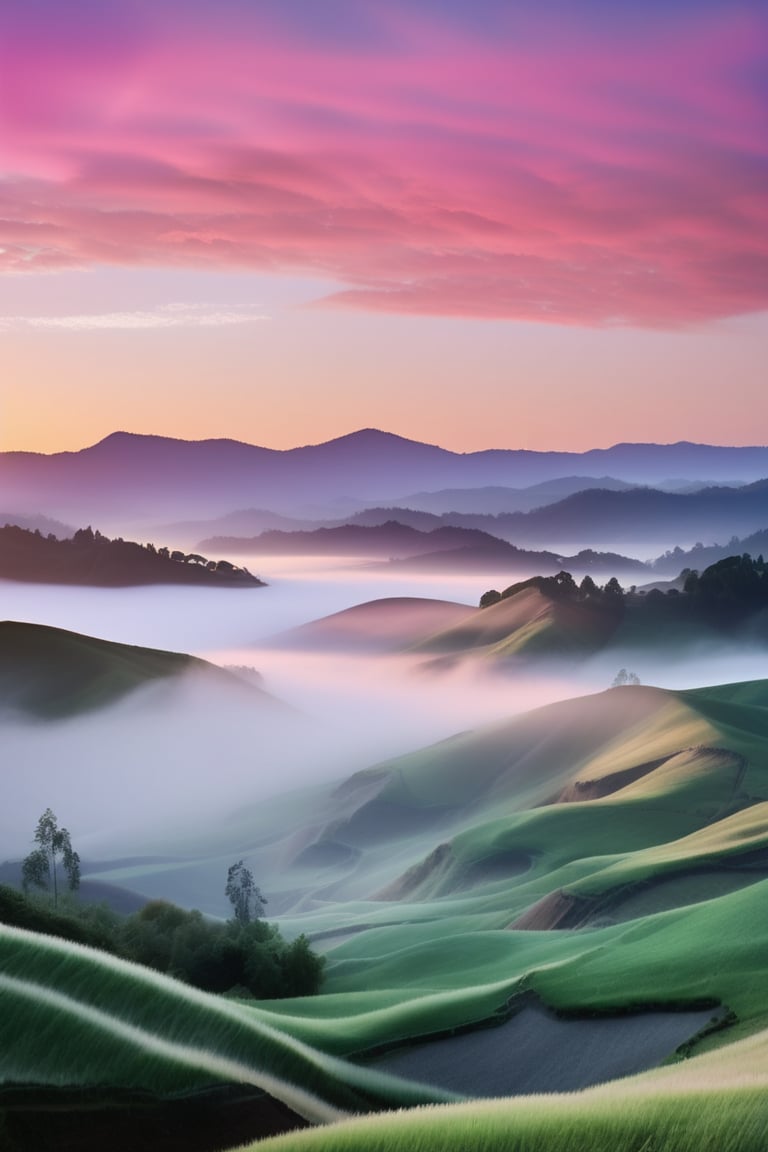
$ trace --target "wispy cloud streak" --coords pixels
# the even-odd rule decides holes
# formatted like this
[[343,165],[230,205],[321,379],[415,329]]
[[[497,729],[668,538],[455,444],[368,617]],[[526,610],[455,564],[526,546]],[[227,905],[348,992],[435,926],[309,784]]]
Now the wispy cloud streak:
[[319,9],[303,3],[167,3],[155,11],[136,0],[61,8],[38,0],[11,20],[0,51],[5,113],[0,191],[0,269],[22,271],[106,264],[235,268],[315,274],[344,286],[329,302],[339,306],[442,315],[520,318],[574,324],[672,326],[766,308],[768,299],[768,14],[761,4],[569,5],[504,5],[489,1],[470,7],[330,3]]
[[0,331],[49,331],[80,332],[116,330],[199,328],[227,327],[268,320],[268,316],[246,311],[206,310],[204,306],[196,305],[174,304],[151,310],[144,310],[86,314],[35,316],[0,316]]

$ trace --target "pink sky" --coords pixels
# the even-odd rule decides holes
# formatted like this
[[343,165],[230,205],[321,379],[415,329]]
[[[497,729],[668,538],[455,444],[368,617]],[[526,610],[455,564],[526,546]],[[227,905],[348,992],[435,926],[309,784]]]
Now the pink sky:
[[768,9],[757,3],[583,4],[425,3],[272,3],[85,0],[74,7],[35,0],[12,13],[0,44],[0,349],[5,381],[0,398],[0,448],[79,447],[118,427],[186,436],[229,435],[279,447],[314,441],[370,424],[463,450],[493,445],[580,448],[625,439],[768,442],[763,366],[768,360]]

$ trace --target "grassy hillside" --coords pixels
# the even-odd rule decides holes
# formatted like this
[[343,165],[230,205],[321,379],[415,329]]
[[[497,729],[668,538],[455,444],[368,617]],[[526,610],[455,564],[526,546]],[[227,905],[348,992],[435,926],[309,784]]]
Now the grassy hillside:
[[517,597],[499,602],[484,610],[474,609],[466,613],[464,619],[451,626],[422,637],[413,647],[417,650],[432,652],[453,652],[473,648],[493,649],[499,644],[517,652],[524,647],[526,640],[551,626],[553,621],[553,603],[536,588],[529,588]]
[[[455,739],[367,774],[379,789],[347,820],[326,829],[324,835],[358,850],[347,877],[325,885],[294,919],[307,930],[347,932],[346,938],[329,936],[327,991],[303,1015],[301,1007],[280,1006],[304,1035],[338,1053],[371,1049],[411,1035],[431,1035],[487,1018],[525,991],[534,991],[544,1002],[569,1013],[616,1011],[659,1004],[724,1003],[739,1017],[732,1035],[768,1025],[768,975],[761,960],[768,952],[768,780],[762,752],[768,728],[768,686],[763,682],[687,694],[627,687],[540,710],[502,726]],[[378,843],[363,837],[376,809],[390,817],[397,801],[410,814],[411,827]],[[375,890],[410,855],[411,864]],[[725,708],[732,725],[726,730],[716,722]]]
[[[694,649],[702,643],[741,642],[753,647],[768,640],[768,571],[761,557],[729,556],[699,573],[687,571],[664,592],[658,588],[625,591],[614,577],[600,588],[588,574],[579,585],[566,570],[554,576],[535,576],[511,585],[502,591],[488,589],[479,597],[479,606],[441,624],[427,601],[420,621],[417,600],[409,608],[409,631],[400,637],[400,647],[432,658],[438,664],[467,658],[518,663],[524,658],[545,656],[578,659],[600,650],[642,650],[679,655],[683,648]],[[355,634],[361,643],[366,639],[365,614],[374,612],[374,604],[357,608],[356,615],[344,619],[348,639]],[[332,618],[304,629],[308,639],[332,625]],[[382,614],[387,601],[379,601],[378,611]]]
[[[364,902],[366,922],[406,917],[410,904],[449,897],[474,900],[485,892],[498,899],[497,884],[506,880],[503,908],[511,915],[542,891],[566,864],[588,874],[605,870],[604,856],[680,840],[707,824],[768,798],[761,752],[766,733],[765,684],[760,683],[677,694],[648,687],[627,687],[552,705],[499,724],[457,736],[426,749],[361,772],[335,787],[308,790],[239,810],[221,834],[249,855],[276,912],[323,918],[322,904],[332,906],[328,927],[349,924],[354,901]],[[138,885],[153,866],[136,865],[109,878]]]
[[14,621],[0,621],[0,708],[9,706],[43,718],[67,716],[101,707],[148,683],[192,673],[205,676],[242,694],[251,692],[254,702],[268,702],[272,698],[254,686],[246,686],[242,680],[202,660],[186,655],[107,641],[53,627]]
[[[464,737],[398,763],[401,783],[422,800],[438,798],[441,760],[447,797],[463,803],[466,826],[392,885],[382,914],[361,903],[355,910],[366,926],[331,947],[327,992],[306,1011],[298,1004],[282,1006],[294,1032],[334,1051],[371,1051],[417,1035],[435,1038],[414,1051],[424,1079],[435,1066],[442,1034],[516,1010],[531,994],[563,1015],[578,1036],[579,1022],[589,1015],[719,1003],[731,1014],[682,1051],[703,1053],[670,1067],[568,1096],[525,1097],[406,1112],[373,1120],[357,1120],[268,1142],[264,1147],[284,1150],[364,1148],[385,1152],[457,1148],[608,1152],[658,1149],[762,1152],[768,1117],[768,803],[768,776],[764,753],[768,727],[768,683],[756,682],[677,694],[629,687],[541,710],[498,730]],[[496,1027],[479,1034],[503,1064],[505,1050]]]
[[[685,1128],[686,1147],[759,1149],[751,1134],[764,1131],[768,1004],[768,681],[683,692],[631,686],[559,703],[362,771],[335,787],[315,788],[238,812],[227,829],[211,829],[210,861],[219,835],[234,837],[288,934],[306,932],[328,957],[322,994],[304,999],[235,1004],[215,1000],[73,946],[0,929],[1,992],[14,1006],[0,1039],[9,1079],[62,1084],[62,1071],[84,1085],[103,1072],[123,1087],[184,1091],[217,1078],[255,1082],[312,1122],[346,1112],[413,1102],[400,1082],[381,1080],[373,1062],[410,1045],[415,1079],[436,1087],[411,1089],[420,1102],[440,1095],[440,1045],[465,1034],[502,1068],[509,1048],[525,1042],[525,1030],[512,1031],[533,1005],[561,1023],[564,1052],[580,1052],[586,1022],[596,1017],[617,1029],[617,1059],[600,1075],[621,1076],[632,1030],[620,1026],[626,1015],[656,1012],[662,1029],[672,1013],[701,1009],[667,1046],[631,1066],[648,1067],[666,1056],[704,1054],[671,1071],[548,1101],[547,1112],[536,1099],[400,1116],[309,1135],[321,1147],[407,1147],[662,1148]],[[168,877],[149,861],[127,865],[131,885],[141,892]],[[474,1061],[458,1059],[459,1093],[478,1094]],[[203,843],[197,858],[178,865],[203,874],[208,864]],[[284,1082],[298,1083],[314,1100],[289,1098]],[[281,1146],[304,1147],[298,1134]],[[727,1143],[737,1121],[740,1143]]]
[[283,647],[319,649],[385,651],[402,649],[415,643],[422,638],[425,632],[437,631],[466,618],[473,610],[467,605],[449,601],[412,597],[388,597],[360,604],[282,633],[273,641]]
[[590,602],[575,602],[559,599],[550,594],[549,585],[555,578],[535,578],[521,583],[517,592],[483,608],[423,598],[387,598],[365,603],[291,630],[276,638],[282,646],[324,648],[407,651],[433,658],[470,655],[483,658],[499,658],[535,655],[586,655],[605,644],[620,623],[619,617]]
[[4,1006],[0,1018],[0,1081],[3,1085],[32,1083],[57,1087],[102,1084],[172,1095],[217,1083],[244,1083],[260,1088],[312,1122],[325,1121],[351,1111],[427,1101],[442,1094],[331,1059],[266,1023],[260,1010],[194,990],[166,976],[77,944],[0,924],[0,994]]
[[764,1032],[749,1040],[733,1045],[713,1056],[702,1056],[674,1069],[661,1069],[636,1078],[566,1096],[550,1095],[407,1110],[392,1116],[355,1119],[304,1133],[294,1133],[258,1144],[259,1152],[342,1152],[364,1149],[368,1152],[423,1152],[474,1149],[490,1152],[632,1152],[667,1149],[676,1152],[763,1152],[768,1118],[768,1033]]
[[534,576],[499,590],[488,589],[479,596],[479,607],[418,598],[387,598],[365,603],[310,623],[274,638],[279,646],[324,650],[395,651],[417,657],[427,666],[438,670],[466,660],[523,670],[533,661],[549,658],[577,663],[597,653],[614,653],[619,665],[630,660],[630,653],[678,658],[687,651],[696,655],[703,645],[742,644],[750,648],[768,643],[768,572],[762,560],[734,556],[698,573],[684,573],[663,592],[660,588],[624,590],[613,576],[602,588],[587,574],[579,585],[566,570],[552,576]]
[[[756,958],[768,953],[768,771],[763,753],[768,730],[767,682],[680,693],[631,686],[556,704],[358,773],[334,789],[319,789],[240,812],[231,827],[287,932],[307,932],[329,955],[325,996],[269,1008],[298,1035],[338,1054],[358,1052],[490,1018],[526,989],[568,1012],[622,1010],[640,1005],[723,1002],[737,1014],[742,1032],[768,1024],[768,975]],[[154,881],[150,865],[113,878],[149,892]]]

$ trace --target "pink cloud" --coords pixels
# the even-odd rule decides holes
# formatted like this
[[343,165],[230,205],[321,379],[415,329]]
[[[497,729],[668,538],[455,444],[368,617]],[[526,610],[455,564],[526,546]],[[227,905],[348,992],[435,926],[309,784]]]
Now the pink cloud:
[[97,6],[84,35],[18,19],[0,49],[1,99],[0,270],[19,271],[101,263],[246,268],[322,274],[346,286],[327,303],[337,306],[450,315],[521,318],[576,324],[678,325],[768,307],[768,134],[766,130],[768,17],[756,7],[670,8],[629,29],[616,20],[604,29],[563,9],[557,22],[539,16],[494,35],[394,6],[378,9],[379,34],[350,43],[328,36],[318,43],[290,28],[268,7],[123,4],[118,27],[103,16],[113,5]]

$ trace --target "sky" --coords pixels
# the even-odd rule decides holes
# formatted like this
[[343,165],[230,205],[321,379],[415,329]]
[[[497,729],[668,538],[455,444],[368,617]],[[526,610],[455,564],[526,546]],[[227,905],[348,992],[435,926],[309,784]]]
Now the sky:
[[768,8],[763,0],[581,0],[473,0],[163,0],[0,0],[0,449],[76,450],[118,429],[190,438],[227,436],[282,449],[373,426],[463,452],[494,446],[582,450],[626,440],[768,443],[764,364],[768,363]]

